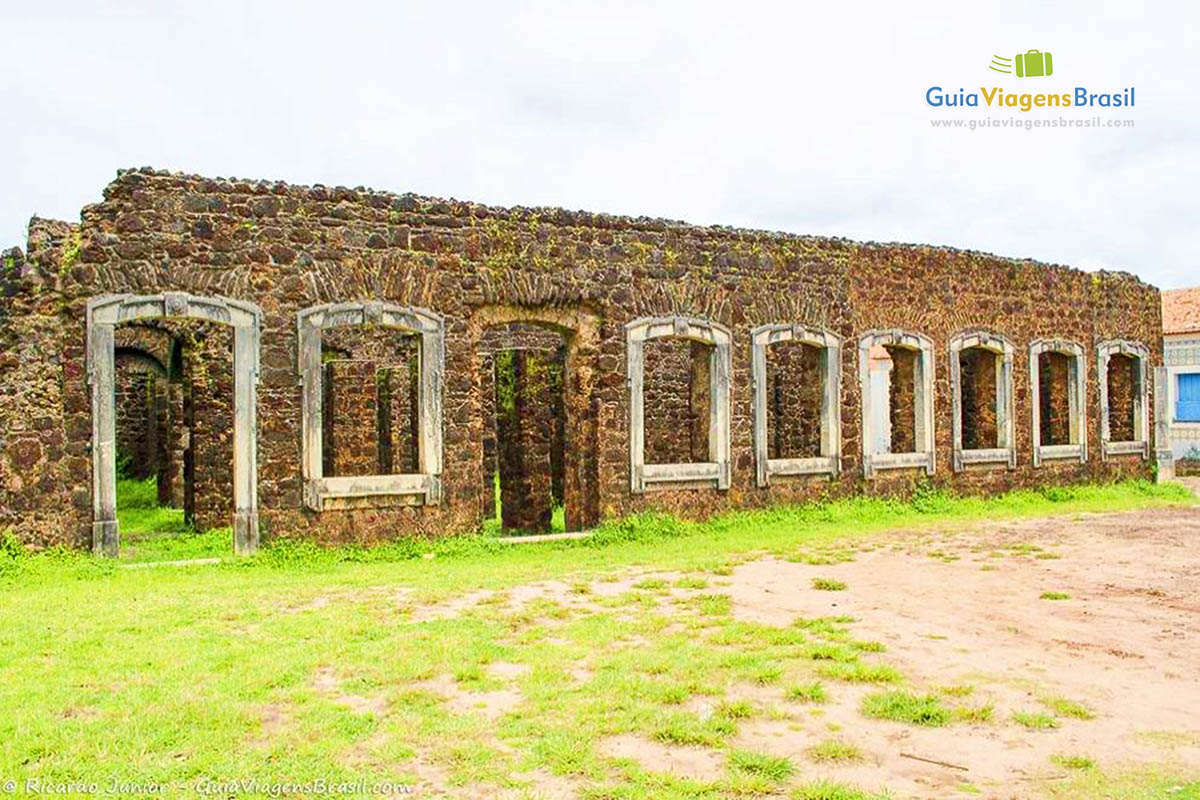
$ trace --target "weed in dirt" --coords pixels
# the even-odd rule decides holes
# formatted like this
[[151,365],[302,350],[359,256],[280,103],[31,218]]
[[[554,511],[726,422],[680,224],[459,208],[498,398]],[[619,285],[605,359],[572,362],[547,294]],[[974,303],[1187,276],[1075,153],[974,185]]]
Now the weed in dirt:
[[928,727],[940,727],[945,725],[951,720],[952,712],[934,695],[919,695],[902,691],[887,691],[869,695],[863,699],[861,710],[864,715],[871,718],[893,720]]
[[862,760],[863,755],[860,749],[854,745],[837,739],[828,739],[810,748],[807,752],[811,760],[819,762],[835,762],[848,763]]
[[788,758],[758,753],[738,749],[729,755],[729,765],[735,771],[753,776],[761,777],[777,783],[786,780],[795,773],[795,767]]
[[1030,730],[1046,730],[1059,728],[1062,724],[1055,718],[1047,714],[1040,712],[1016,712],[1012,715],[1014,721]]
[[1052,696],[1040,698],[1040,702],[1057,715],[1084,720],[1094,719],[1095,713],[1086,705],[1061,697]]
[[786,693],[788,698],[794,700],[806,703],[825,703],[828,699],[828,695],[823,685],[819,682],[812,682],[812,683],[796,685],[789,688]]
[[1051,762],[1061,767],[1076,770],[1089,770],[1095,768],[1095,761],[1089,757],[1080,755],[1067,755],[1057,754],[1050,757]]
[[814,782],[806,783],[796,788],[791,795],[791,800],[888,800],[891,796],[886,792],[876,793],[871,793],[850,785],[824,780],[819,780]]
[[822,677],[854,683],[878,684],[883,683],[896,683],[902,681],[902,675],[892,666],[881,664],[873,664],[834,662],[820,666],[817,671]]
[[826,578],[813,578],[812,583],[814,589],[825,591],[843,591],[847,588],[847,584],[843,582]]

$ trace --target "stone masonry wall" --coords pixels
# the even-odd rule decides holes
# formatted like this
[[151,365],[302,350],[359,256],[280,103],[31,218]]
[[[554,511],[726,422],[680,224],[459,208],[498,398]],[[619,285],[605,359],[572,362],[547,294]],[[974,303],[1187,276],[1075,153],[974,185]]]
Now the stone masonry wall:
[[1115,353],[1109,360],[1107,380],[1107,389],[1109,408],[1109,429],[1111,441],[1132,441],[1136,438],[1134,421],[1135,407],[1134,403],[1137,379],[1138,364],[1136,359]]
[[821,455],[821,421],[822,389],[820,369],[821,350],[799,342],[783,342],[769,346],[767,357],[767,415],[768,457],[772,459],[810,458]]
[[644,418],[646,463],[658,464],[701,462],[710,460],[708,437],[710,423],[708,405],[709,382],[708,375],[709,348],[682,338],[669,337],[647,341],[645,348]]
[[116,375],[117,452],[119,466],[123,467],[129,477],[141,481],[159,473],[160,437],[166,436],[166,381],[138,364],[128,363],[123,364],[118,360]]
[[920,352],[908,348],[884,346],[894,364],[890,374],[889,395],[888,399],[891,436],[891,452],[896,453],[914,452],[917,448],[916,437],[916,371]]
[[[124,172],[106,188],[102,202],[84,208],[79,225],[34,220],[26,253],[6,253],[0,288],[0,523],[33,544],[87,544],[90,536],[90,402],[84,357],[86,301],[103,293],[183,291],[254,301],[264,312],[258,393],[260,519],[267,535],[359,542],[400,535],[433,535],[474,528],[482,518],[483,407],[478,349],[484,330],[499,320],[557,325],[567,343],[565,493],[576,498],[576,526],[652,507],[698,518],[718,511],[853,493],[902,494],[912,490],[917,471],[896,469],[862,482],[857,341],[868,330],[900,328],[924,334],[934,342],[937,469],[931,481],[979,494],[1047,483],[1150,474],[1150,465],[1134,456],[1100,460],[1095,369],[1088,371],[1088,463],[1031,464],[1027,346],[1036,337],[1062,337],[1084,344],[1090,365],[1097,342],[1120,337],[1148,346],[1152,366],[1163,363],[1159,291],[1124,273],[1091,273],[968,251],[916,245],[867,243],[548,209],[504,208],[376,191],[198,177],[143,169]],[[296,312],[314,304],[353,300],[376,300],[432,309],[446,318],[443,502],[439,506],[308,512],[300,500],[300,391],[296,376]],[[732,331],[731,488],[657,488],[642,495],[630,493],[624,324],[638,317],[681,314],[720,322]],[[783,322],[823,327],[843,338],[840,478],[782,477],[763,490],[754,483],[749,331],[757,325]],[[1014,341],[1017,467],[950,472],[949,337],[973,326],[991,329]]]
[[188,447],[184,455],[184,517],[199,531],[229,527],[232,521],[233,399],[232,335],[229,329],[214,325],[193,325],[183,351],[184,417],[189,434]]
[[960,365],[962,408],[962,436],[964,449],[985,449],[998,447],[997,394],[996,374],[998,361],[1002,358],[999,354],[982,348],[969,348],[960,352]]
[[1040,353],[1039,377],[1041,384],[1041,441],[1043,445],[1062,445],[1070,443],[1070,372],[1071,358],[1065,354],[1054,352]]
[[550,375],[554,364],[551,355],[539,350],[506,350],[497,355],[497,453],[501,498],[501,520],[504,529],[536,533],[549,532],[553,508],[551,477],[551,453],[553,424]]

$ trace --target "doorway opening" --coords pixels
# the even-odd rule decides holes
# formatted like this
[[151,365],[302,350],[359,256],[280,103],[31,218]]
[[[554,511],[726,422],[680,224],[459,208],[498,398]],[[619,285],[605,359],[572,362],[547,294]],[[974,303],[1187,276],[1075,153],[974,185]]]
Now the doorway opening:
[[121,559],[141,561],[173,560],[227,555],[231,536],[233,477],[233,376],[232,331],[225,326],[194,320],[146,320],[114,326],[115,471],[117,516],[122,536]]
[[[187,443],[177,461],[182,461],[184,522],[196,530],[232,530],[233,550],[242,556],[256,552],[259,540],[257,499],[256,412],[261,311],[253,304],[221,297],[202,297],[176,291],[155,295],[107,295],[90,300],[87,307],[87,374],[91,392],[92,430],[92,551],[111,558],[120,555],[120,524],[118,513],[117,329],[134,325],[167,333],[120,333],[129,361],[158,362],[149,370],[169,379],[174,367],[183,385],[176,409],[186,431]],[[155,446],[128,446],[131,451],[147,453],[183,434],[174,426],[159,427],[159,401],[153,400],[143,410],[130,410],[126,421],[155,419],[155,425],[144,424],[144,433],[155,436]],[[162,548],[146,547],[137,556],[177,558],[193,558],[212,541],[191,539],[177,548],[178,537],[166,537]],[[163,476],[163,496],[177,496],[171,487],[179,475],[179,467],[164,456],[153,469]],[[131,399],[148,385],[147,379],[132,375],[125,379]],[[138,335],[157,340],[137,346]],[[127,455],[125,460],[133,470],[136,456]],[[154,478],[156,504],[160,480]],[[158,388],[148,392],[157,398]]]
[[509,322],[484,327],[479,344],[480,381],[484,420],[481,479],[485,530],[501,534],[540,534],[566,531],[574,509],[568,509],[567,474],[567,378],[568,340],[564,331],[537,323]]

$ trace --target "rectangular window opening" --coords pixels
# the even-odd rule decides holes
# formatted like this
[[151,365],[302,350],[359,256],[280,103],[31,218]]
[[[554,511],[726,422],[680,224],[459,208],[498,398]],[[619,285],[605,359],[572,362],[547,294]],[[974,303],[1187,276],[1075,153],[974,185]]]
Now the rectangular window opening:
[[766,353],[767,397],[767,435],[768,457],[772,459],[816,458],[824,455],[822,444],[822,416],[823,390],[821,348],[797,341],[783,341],[768,345]]
[[712,402],[712,385],[711,366],[714,349],[711,345],[680,337],[661,337],[646,341],[644,348],[644,400],[645,462],[649,464],[681,464],[709,462],[715,460],[711,450]]
[[961,404],[962,448],[968,450],[999,448],[1006,446],[1002,440],[998,414],[999,380],[1002,357],[999,353],[983,348],[975,347],[962,350],[959,354]]
[[322,343],[323,381],[322,449],[323,475],[328,478],[410,474],[420,472],[419,435],[419,337],[407,331],[390,328],[348,327],[326,331]]
[[1071,386],[1074,357],[1064,353],[1047,351],[1038,355],[1039,380],[1040,440],[1041,446],[1054,446],[1078,444],[1077,425],[1073,424],[1072,414]]
[[1109,357],[1107,368],[1108,438],[1112,442],[1130,442],[1139,440],[1137,429],[1137,399],[1140,393],[1140,368],[1139,359],[1122,354],[1114,354]]
[[922,440],[920,404],[918,393],[922,391],[921,354],[919,350],[896,345],[883,345],[870,348],[870,387],[874,401],[871,405],[874,417],[872,421],[873,451],[877,454],[906,454],[918,452],[918,442]]

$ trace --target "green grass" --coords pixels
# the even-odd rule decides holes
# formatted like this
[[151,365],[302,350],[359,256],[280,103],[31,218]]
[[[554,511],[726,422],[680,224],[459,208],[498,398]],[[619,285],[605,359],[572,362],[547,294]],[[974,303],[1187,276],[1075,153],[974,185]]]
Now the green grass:
[[1122,800],[1200,800],[1200,770],[1193,765],[1164,767],[1144,766],[1122,771],[1110,771],[1099,768],[1082,769],[1071,767],[1072,773],[1068,780],[1047,784],[1046,790],[1050,797],[1065,800],[1078,800],[1082,798],[1118,798]]
[[[804,688],[794,699],[820,703],[817,677],[890,683],[903,679],[895,667],[863,661],[846,617],[807,619],[779,628],[735,619],[731,601],[713,577],[765,552],[781,554],[848,546],[880,531],[921,530],[989,518],[1158,506],[1186,500],[1171,489],[1136,483],[1042,493],[1024,492],[988,500],[947,498],[915,504],[860,498],[793,508],[741,512],[698,524],[651,513],[603,524],[590,539],[513,546],[476,534],[436,540],[410,538],[374,547],[336,547],[271,537],[255,558],[233,559],[228,532],[159,537],[221,552],[220,564],[135,569],[74,551],[25,552],[9,535],[0,540],[0,777],[151,781],[165,785],[168,797],[187,793],[198,775],[253,776],[262,781],[396,779],[413,785],[424,774],[485,797],[511,789],[514,775],[539,772],[571,778],[588,797],[720,798],[771,791],[777,770],[730,768],[728,776],[703,784],[622,766],[599,748],[605,736],[632,735],[673,745],[709,747],[728,758],[741,727],[773,714],[734,691],[760,682]],[[613,599],[591,590],[514,606],[507,599],[513,587],[549,579],[582,589],[609,578],[647,571],[689,574],[686,597],[639,589]],[[844,785],[805,783],[792,792],[798,798],[871,798]],[[440,615],[427,612],[471,593],[491,600]],[[474,709],[510,691],[518,700],[488,717]],[[529,667],[517,677],[500,678],[491,667],[501,661]],[[713,707],[710,717],[688,710]]]
[[1060,697],[1043,697],[1039,701],[1057,715],[1084,720],[1089,720],[1095,718],[1095,713],[1086,705]]
[[979,706],[948,706],[935,694],[919,695],[904,691],[882,691],[863,697],[861,711],[865,717],[891,720],[929,727],[939,727],[956,722],[983,723],[991,721],[995,710],[990,704]]
[[1066,600],[1070,600],[1070,595],[1064,592],[1052,591],[1047,591],[1040,594],[1039,599],[1055,601]]
[[818,762],[833,762],[848,763],[862,760],[863,754],[859,748],[846,742],[835,739],[828,739],[808,749],[808,754],[811,759]]
[[792,686],[787,690],[786,695],[789,699],[796,700],[806,703],[825,703],[828,699],[828,695],[823,685],[819,681],[810,683]]
[[1059,755],[1057,754],[1050,757],[1051,762],[1066,769],[1079,770],[1090,770],[1095,768],[1095,761],[1089,757],[1078,755]]
[[853,683],[865,683],[870,684],[893,683],[902,681],[903,677],[893,666],[881,664],[866,664],[858,662],[834,662],[820,666],[817,673],[825,678]]
[[117,480],[117,513],[121,542],[121,560],[139,562],[166,561],[228,557],[234,547],[232,529],[228,527],[198,532],[185,522],[183,510],[158,505],[156,478],[143,480],[123,479]]
[[741,750],[732,752],[729,756],[729,764],[732,770],[753,776],[765,778],[774,782],[781,782],[792,776],[795,772],[795,767],[787,758]]
[[918,695],[903,691],[887,691],[868,695],[863,699],[861,710],[864,716],[871,718],[893,720],[928,727],[940,727],[949,723],[953,716],[951,710],[943,704],[936,695]]
[[1052,716],[1041,712],[1016,712],[1012,715],[1014,721],[1030,730],[1045,730],[1058,728],[1062,725],[1059,720]]
[[812,585],[814,589],[825,591],[842,591],[847,588],[847,584],[843,582],[831,579],[823,578],[813,578]]
[[855,787],[840,783],[821,780],[819,781],[806,783],[796,788],[790,796],[794,800],[886,800],[890,796],[885,793],[871,793]]

